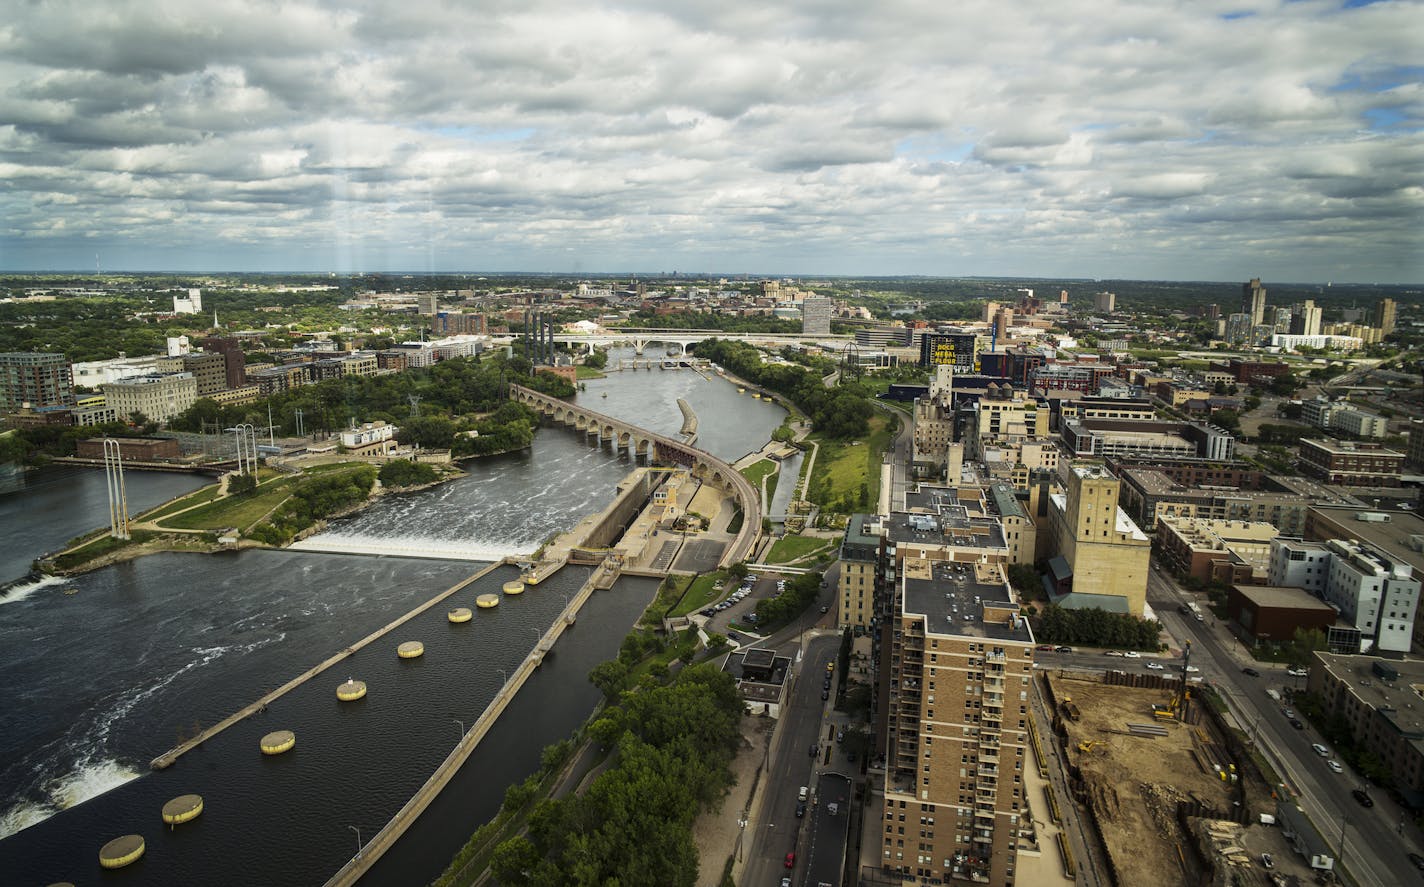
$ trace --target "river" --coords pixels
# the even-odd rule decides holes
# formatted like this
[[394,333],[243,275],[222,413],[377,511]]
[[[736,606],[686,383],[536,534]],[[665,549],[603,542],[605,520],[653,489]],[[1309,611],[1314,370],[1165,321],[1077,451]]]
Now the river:
[[[463,627],[448,625],[442,605],[337,667],[372,686],[367,700],[345,708],[334,700],[335,685],[349,675],[322,675],[160,773],[146,773],[147,762],[199,725],[210,724],[473,572],[478,563],[293,552],[252,551],[225,555],[161,554],[13,594],[0,610],[0,665],[7,677],[0,713],[0,797],[12,800],[0,820],[0,869],[42,884],[64,878],[81,884],[113,879],[148,884],[318,884],[352,855],[358,830],[368,839],[430,773],[496,691],[504,670],[520,660],[586,574],[573,567]],[[327,532],[345,539],[436,544],[495,556],[523,553],[607,503],[631,463],[563,428],[544,428],[528,451],[471,463],[469,478],[419,493],[393,496]],[[566,735],[589,712],[598,694],[583,678],[591,666],[610,656],[657,584],[650,580],[626,580],[593,600],[447,792],[362,883],[421,884],[436,874],[466,835],[496,810],[505,787],[537,768],[539,748]],[[738,394],[727,382],[682,371],[644,370],[591,381],[580,398],[599,411],[672,434],[682,423],[675,399],[686,397],[701,419],[701,444],[728,460],[759,447],[785,414],[779,407]],[[7,554],[20,565],[96,524],[91,485],[103,493],[102,473],[76,473],[47,492],[38,484],[0,517],[7,539],[29,531],[30,493],[44,496],[47,529],[22,538],[36,551]],[[129,871],[100,872],[96,851],[107,839],[130,831],[145,834],[150,854]],[[194,790],[209,798],[201,819],[171,833],[155,827],[163,801]],[[134,474],[128,484],[131,503],[145,506],[194,484],[192,477]],[[299,747],[283,758],[265,758],[256,752],[256,738],[268,729],[294,729]],[[413,664],[394,657],[394,643],[420,638],[428,654]],[[463,604],[509,577],[500,571],[458,596]]]

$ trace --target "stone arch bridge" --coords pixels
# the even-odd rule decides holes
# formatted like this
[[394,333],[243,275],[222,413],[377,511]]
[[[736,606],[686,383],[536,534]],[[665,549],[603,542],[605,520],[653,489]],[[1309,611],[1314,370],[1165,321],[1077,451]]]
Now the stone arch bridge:
[[653,463],[678,465],[687,468],[692,476],[733,496],[742,510],[743,519],[740,531],[721,559],[720,566],[724,567],[747,558],[761,529],[762,516],[758,494],[743,475],[726,462],[693,446],[652,432],[626,422],[512,383],[508,388],[511,399],[529,406],[544,415],[597,439],[599,443],[609,441],[615,449],[626,449],[630,456],[642,456]]

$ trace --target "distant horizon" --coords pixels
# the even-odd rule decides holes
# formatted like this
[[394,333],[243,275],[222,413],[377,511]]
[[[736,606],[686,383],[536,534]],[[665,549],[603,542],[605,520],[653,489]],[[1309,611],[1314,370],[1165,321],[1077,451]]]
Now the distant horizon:
[[[969,280],[1074,283],[1103,283],[1112,282],[1241,285],[1254,278],[1226,279],[1110,276],[1106,277],[971,274],[882,274],[774,273],[710,271],[603,271],[375,270],[344,272],[324,270],[240,270],[120,269],[99,271],[74,269],[28,270],[0,270],[0,275],[13,277],[59,275],[76,277],[131,276],[293,276],[343,279],[369,276],[452,277],[549,277],[626,280],[645,279],[737,278],[752,281],[779,279],[814,280]],[[1337,280],[1319,281],[1272,279],[1257,276],[1265,287],[1388,287],[1394,289],[1424,288],[1424,282],[1382,282]]]

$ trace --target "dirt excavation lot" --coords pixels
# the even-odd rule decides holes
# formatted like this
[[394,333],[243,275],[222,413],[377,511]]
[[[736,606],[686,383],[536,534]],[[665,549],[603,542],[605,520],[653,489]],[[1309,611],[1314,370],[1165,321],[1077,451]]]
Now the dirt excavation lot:
[[[1201,762],[1212,760],[1197,731],[1211,739],[1211,729],[1205,718],[1195,725],[1154,719],[1150,704],[1169,702],[1167,690],[1105,685],[1099,681],[1049,676],[1056,700],[1071,697],[1081,719],[1061,718],[1069,739],[1059,746],[1066,751],[1066,760],[1081,771],[1080,798],[1090,805],[1103,836],[1121,884],[1183,884],[1185,875],[1183,857],[1195,872],[1190,840],[1177,824],[1177,803],[1195,801],[1222,811],[1234,808],[1230,784],[1204,772]],[[1127,723],[1164,725],[1168,735],[1157,738],[1127,735]],[[1094,741],[1089,752],[1079,750],[1079,742]]]

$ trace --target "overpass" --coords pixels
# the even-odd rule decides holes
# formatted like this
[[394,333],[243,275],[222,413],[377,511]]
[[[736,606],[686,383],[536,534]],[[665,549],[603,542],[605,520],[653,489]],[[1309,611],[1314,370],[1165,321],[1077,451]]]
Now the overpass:
[[537,410],[542,414],[595,438],[600,444],[607,440],[615,450],[626,449],[630,457],[643,456],[652,462],[677,465],[687,468],[692,476],[732,495],[742,510],[743,518],[741,529],[720,560],[719,566],[725,567],[748,557],[761,529],[762,513],[757,492],[739,471],[716,457],[691,445],[651,432],[623,421],[512,383],[509,387],[509,398]]
[[750,343],[756,345],[778,346],[799,343],[819,344],[823,342],[841,344],[854,339],[853,335],[837,334],[733,333],[717,330],[642,328],[611,328],[601,333],[583,334],[556,334],[553,341],[567,345],[586,344],[589,349],[625,343],[631,344],[637,354],[642,354],[648,344],[655,343],[680,346],[683,352],[689,345],[713,338]]

